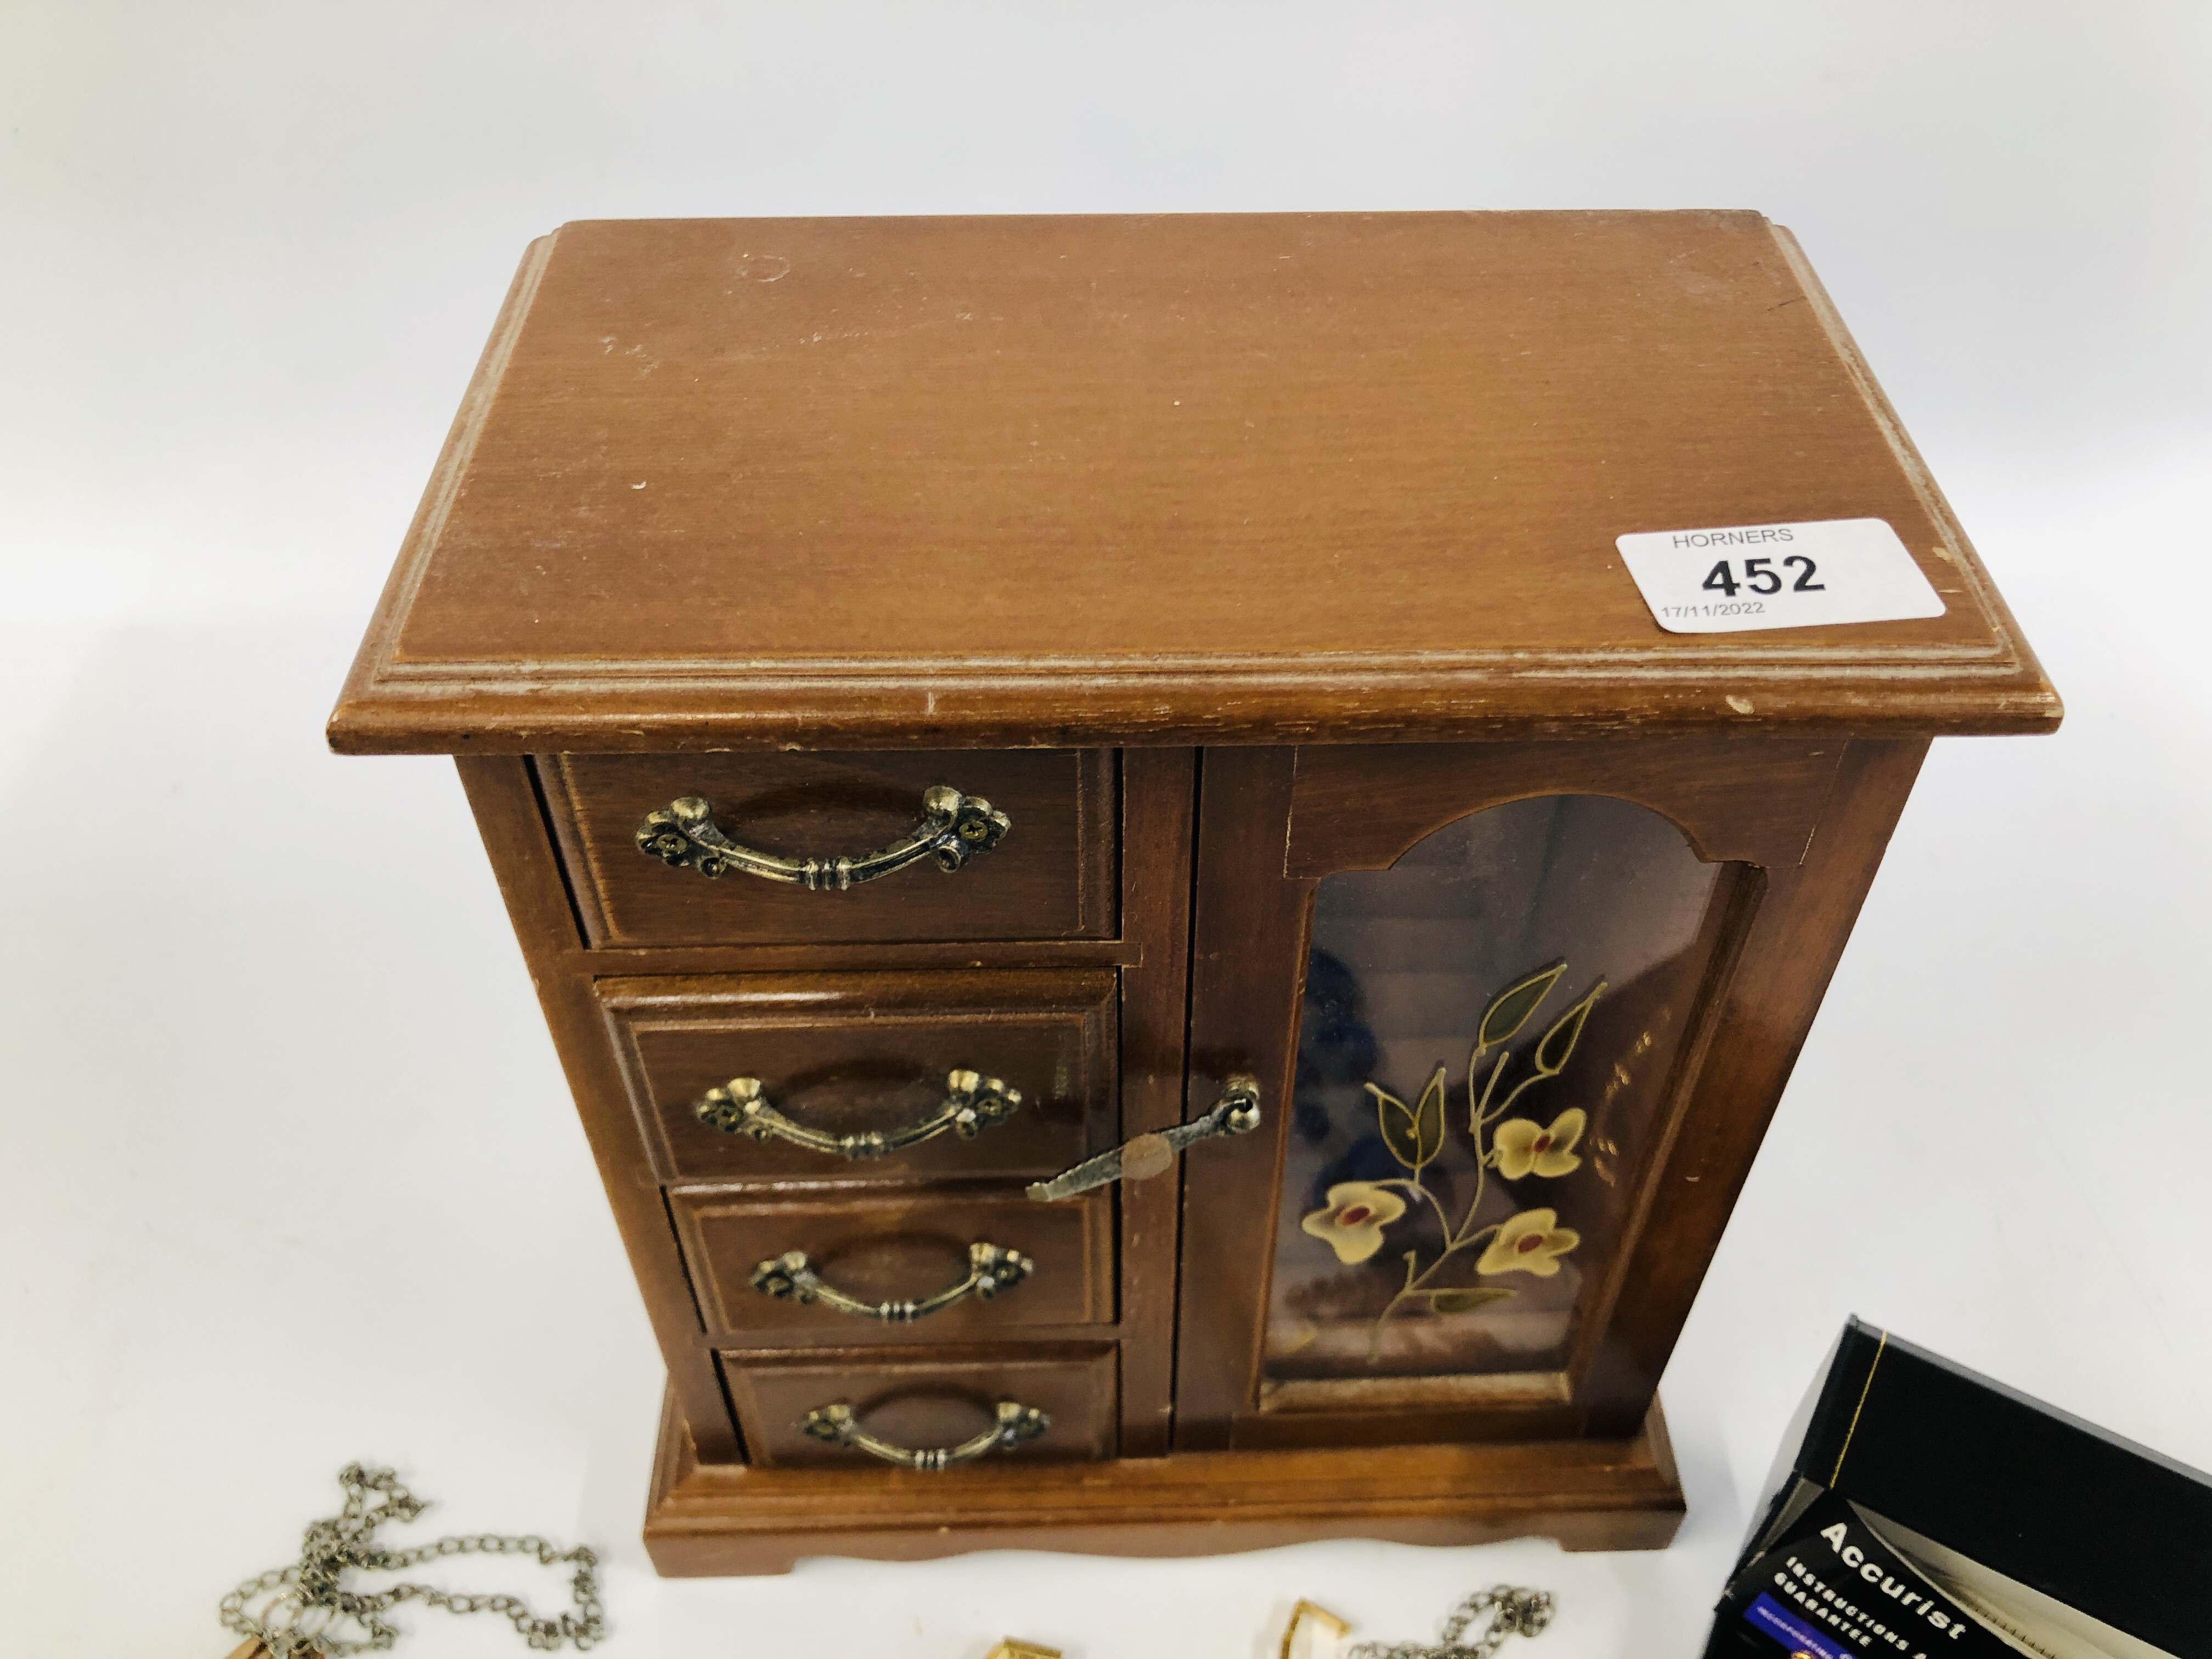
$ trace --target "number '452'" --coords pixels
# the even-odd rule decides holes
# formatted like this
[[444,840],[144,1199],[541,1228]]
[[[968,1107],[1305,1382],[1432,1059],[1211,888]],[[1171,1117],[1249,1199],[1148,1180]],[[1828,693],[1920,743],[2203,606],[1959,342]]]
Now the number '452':
[[[1765,556],[1746,558],[1742,562],[1744,574],[1741,584],[1731,570],[1729,560],[1717,562],[1702,582],[1701,588],[1734,597],[1742,586],[1755,593],[1765,595],[1780,592],[1784,584],[1783,575],[1772,568],[1773,561]],[[1825,583],[1815,580],[1816,562],[1805,555],[1790,555],[1781,562],[1787,568],[1802,568],[1790,590],[1793,592],[1826,592]]]

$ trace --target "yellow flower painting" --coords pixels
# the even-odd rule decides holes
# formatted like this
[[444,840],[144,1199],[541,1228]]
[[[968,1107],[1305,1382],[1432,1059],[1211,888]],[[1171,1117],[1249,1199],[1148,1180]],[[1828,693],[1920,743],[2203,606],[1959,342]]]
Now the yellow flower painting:
[[1519,1212],[1499,1225],[1476,1265],[1477,1274],[1487,1275],[1518,1271],[1548,1279],[1559,1272],[1559,1257],[1574,1249],[1581,1241],[1578,1233],[1559,1225],[1556,1210],[1545,1208]]
[[[1301,1231],[1329,1247],[1342,1265],[1365,1263],[1382,1253],[1387,1228],[1413,1215],[1431,1214],[1443,1229],[1442,1249],[1430,1255],[1418,1243],[1401,1252],[1405,1279],[1370,1329],[1369,1360],[1379,1362],[1382,1332],[1405,1310],[1440,1316],[1470,1314],[1517,1293],[1507,1285],[1438,1283],[1439,1273],[1454,1256],[1479,1249],[1473,1277],[1489,1279],[1516,1273],[1549,1279],[1582,1240],[1550,1207],[1520,1210],[1503,1221],[1479,1224],[1492,1170],[1504,1181],[1563,1178],[1582,1166],[1577,1147],[1589,1124],[1583,1108],[1564,1109],[1547,1122],[1509,1115],[1525,1092],[1565,1071],[1592,1010],[1607,988],[1601,980],[1555,1019],[1516,1063],[1514,1042],[1568,972],[1564,961],[1526,973],[1493,997],[1479,1020],[1466,1072],[1466,1134],[1474,1152],[1474,1194],[1456,1224],[1423,1175],[1452,1145],[1445,1066],[1438,1065],[1412,1104],[1371,1080],[1362,1086],[1375,1100],[1381,1143],[1405,1174],[1388,1180],[1342,1182],[1328,1187],[1323,1206],[1300,1218]],[[1521,1075],[1505,1088],[1509,1071]]]
[[1571,1173],[1582,1162],[1574,1151],[1586,1124],[1586,1113],[1577,1107],[1561,1113],[1548,1126],[1540,1127],[1532,1119],[1513,1118],[1499,1123],[1493,1133],[1496,1167],[1506,1180],[1521,1180],[1533,1174],[1552,1179]]
[[1373,1183],[1355,1182],[1331,1186],[1326,1195],[1326,1207],[1304,1216],[1300,1224],[1302,1231],[1329,1245],[1340,1262],[1348,1264],[1364,1261],[1376,1255],[1383,1243],[1382,1227],[1403,1216],[1407,1205],[1396,1194]]

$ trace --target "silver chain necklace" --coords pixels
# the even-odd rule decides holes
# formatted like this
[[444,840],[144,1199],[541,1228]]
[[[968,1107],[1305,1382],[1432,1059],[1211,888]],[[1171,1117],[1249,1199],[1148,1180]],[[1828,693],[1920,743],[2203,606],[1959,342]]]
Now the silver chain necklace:
[[[401,1486],[390,1468],[368,1470],[354,1462],[337,1475],[346,1497],[341,1514],[308,1525],[299,1561],[248,1581],[223,1599],[220,1610],[223,1624],[251,1642],[258,1640],[274,1659],[312,1654],[334,1659],[391,1649],[401,1632],[383,1617],[391,1607],[410,1600],[459,1614],[489,1611],[508,1618],[532,1650],[556,1650],[567,1642],[586,1650],[606,1635],[592,1550],[580,1547],[563,1552],[540,1537],[484,1534],[447,1538],[409,1549],[377,1547],[373,1535],[384,1522],[411,1522],[428,1505]],[[570,1586],[575,1609],[550,1619],[535,1616],[523,1600],[507,1595],[457,1595],[429,1585],[403,1583],[369,1595],[341,1587],[347,1570],[395,1571],[446,1557],[471,1554],[532,1555],[544,1567],[575,1564]]]
[[[392,1649],[401,1632],[382,1615],[410,1599],[459,1614],[490,1611],[508,1618],[532,1650],[552,1650],[567,1643],[587,1650],[607,1634],[591,1548],[580,1547],[563,1552],[536,1535],[480,1534],[445,1538],[407,1550],[377,1548],[373,1535],[386,1521],[411,1522],[428,1505],[400,1484],[391,1468],[367,1470],[356,1462],[338,1473],[345,1499],[340,1515],[309,1524],[298,1563],[267,1571],[236,1588],[219,1605],[222,1624],[278,1659],[312,1655],[337,1659]],[[552,1618],[538,1618],[520,1597],[452,1593],[433,1586],[403,1583],[373,1594],[346,1591],[340,1582],[346,1570],[397,1571],[438,1559],[466,1554],[532,1555],[543,1565],[576,1565],[570,1585],[575,1609]],[[1361,1643],[1348,1650],[1345,1659],[1492,1659],[1509,1636],[1534,1637],[1547,1628],[1554,1611],[1553,1597],[1547,1591],[1501,1584],[1472,1594],[1445,1620],[1437,1644]],[[1471,1624],[1487,1613],[1490,1620],[1472,1641],[1463,1640]],[[343,1621],[350,1621],[356,1634],[341,1633]],[[1297,1621],[1283,1643],[1287,1655]]]
[[[1360,1643],[1346,1650],[1346,1659],[1490,1659],[1510,1636],[1534,1637],[1545,1629],[1553,1617],[1555,1603],[1550,1592],[1502,1584],[1471,1595],[1445,1620],[1437,1644]],[[1487,1626],[1471,1641],[1463,1640],[1469,1626],[1486,1613],[1491,1615]]]

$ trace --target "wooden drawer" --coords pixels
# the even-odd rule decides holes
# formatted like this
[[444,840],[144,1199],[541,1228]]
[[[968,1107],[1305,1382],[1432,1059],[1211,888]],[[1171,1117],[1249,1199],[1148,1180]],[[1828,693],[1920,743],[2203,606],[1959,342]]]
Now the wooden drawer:
[[[663,1178],[726,1182],[817,1181],[899,1183],[957,1176],[1045,1177],[1112,1144],[1115,1127],[1115,971],[949,969],[918,972],[756,975],[607,979],[595,985],[646,1136]],[[759,1079],[765,1099],[793,1123],[834,1135],[896,1132],[927,1121],[941,1109],[953,1071],[968,1069],[1000,1079],[1023,1097],[1013,1113],[967,1139],[951,1131],[887,1156],[854,1161],[778,1139],[757,1139],[708,1127],[694,1110],[699,1098],[740,1077]]]
[[[537,763],[589,943],[605,947],[1111,938],[1115,931],[1116,821],[1112,751],[1036,750],[848,754],[774,753],[542,757]],[[712,879],[641,853],[635,835],[647,816],[685,796],[707,799],[717,827],[734,842],[786,858],[859,856],[900,840],[921,820],[924,792],[939,784],[985,799],[1012,822],[999,845],[948,873],[928,859],[845,890],[811,890],[733,871]]]
[[[965,1196],[940,1194],[846,1195],[808,1200],[749,1196],[715,1188],[672,1191],[672,1209],[706,1326],[711,1333],[832,1334],[854,1342],[984,1336],[1026,1327],[1112,1322],[1112,1198],[1102,1190],[1076,1200],[1040,1205],[1015,1190]],[[835,1291],[867,1304],[917,1302],[969,1280],[972,1245],[988,1243],[1027,1258],[1027,1273],[987,1298],[970,1292],[910,1323],[877,1321],[818,1297],[811,1303],[756,1287],[755,1269],[801,1251],[811,1272]]]
[[[820,1467],[882,1472],[891,1466],[860,1449],[816,1438],[806,1432],[809,1413],[834,1403],[847,1404],[865,1431],[890,1444],[914,1449],[951,1448],[991,1429],[999,1401],[1012,1401],[1043,1411],[1050,1423],[1038,1437],[1012,1447],[991,1449],[976,1461],[1079,1462],[1109,1459],[1115,1446],[1115,1361],[1111,1346],[1054,1345],[1025,1347],[913,1350],[891,1357],[877,1352],[827,1352],[766,1358],[724,1352],[720,1361],[751,1463],[761,1468]],[[956,1471],[921,1478],[957,1479]]]

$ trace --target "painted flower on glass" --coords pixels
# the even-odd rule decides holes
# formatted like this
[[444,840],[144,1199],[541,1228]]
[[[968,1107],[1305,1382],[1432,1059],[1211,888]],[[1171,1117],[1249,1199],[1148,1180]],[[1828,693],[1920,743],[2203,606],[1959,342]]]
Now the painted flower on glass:
[[1301,1230],[1328,1244],[1341,1263],[1363,1262],[1375,1255],[1383,1243],[1382,1228],[1405,1214],[1406,1201],[1389,1189],[1369,1182],[1356,1182],[1336,1184],[1327,1189],[1326,1206],[1301,1218]]
[[1559,1115],[1547,1127],[1540,1127],[1533,1120],[1514,1117],[1498,1124],[1492,1135],[1498,1171],[1507,1180],[1519,1180],[1533,1173],[1542,1177],[1563,1176],[1578,1167],[1581,1160],[1574,1150],[1583,1131],[1587,1115],[1580,1109],[1571,1109]]
[[1577,1232],[1559,1226],[1556,1210],[1545,1208],[1519,1212],[1501,1224],[1477,1264],[1477,1273],[1486,1275],[1518,1270],[1548,1279],[1559,1271],[1558,1257],[1573,1250],[1581,1242]]
[[[1601,978],[1523,1048],[1516,1042],[1570,971],[1562,959],[1527,971],[1495,994],[1480,1015],[1466,1066],[1463,1118],[1446,1067],[1439,1063],[1412,1105],[1373,1080],[1361,1085],[1374,1100],[1380,1143],[1406,1174],[1388,1182],[1346,1182],[1328,1188],[1327,1206],[1301,1218],[1300,1227],[1347,1265],[1368,1261],[1382,1251],[1384,1228],[1408,1217],[1441,1227],[1441,1247],[1410,1220],[1401,1252],[1405,1279],[1370,1328],[1367,1358],[1379,1363],[1385,1329],[1401,1310],[1446,1316],[1467,1315],[1520,1294],[1504,1285],[1439,1285],[1453,1256],[1480,1252],[1476,1278],[1521,1273],[1547,1279],[1559,1273],[1559,1259],[1581,1244],[1577,1232],[1559,1225],[1556,1209],[1522,1211],[1500,1222],[1481,1219],[1514,1200],[1488,1185],[1492,1170],[1502,1180],[1568,1176],[1583,1162],[1577,1150],[1589,1124],[1583,1109],[1562,1110],[1547,1124],[1511,1115],[1524,1095],[1563,1074],[1607,984]],[[1462,1144],[1474,1154],[1473,1191],[1455,1222],[1424,1176]]]

